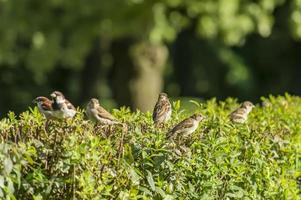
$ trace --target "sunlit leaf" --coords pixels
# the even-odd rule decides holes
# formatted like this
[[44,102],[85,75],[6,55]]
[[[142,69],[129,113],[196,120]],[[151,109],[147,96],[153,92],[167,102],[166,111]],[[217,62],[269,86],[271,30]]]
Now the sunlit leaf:
[[3,161],[4,171],[4,173],[8,175],[9,174],[10,174],[13,168],[13,164],[12,160],[8,157]]
[[149,171],[147,171],[147,180],[152,190],[155,191],[156,190],[155,185],[153,178],[153,176],[151,172]]

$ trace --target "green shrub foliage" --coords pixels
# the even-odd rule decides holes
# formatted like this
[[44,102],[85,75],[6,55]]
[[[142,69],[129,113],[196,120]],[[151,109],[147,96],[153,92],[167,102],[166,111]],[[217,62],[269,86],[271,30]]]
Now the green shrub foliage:
[[246,124],[234,124],[229,121],[228,116],[230,112],[238,106],[237,101],[230,98],[220,103],[214,99],[203,103],[192,101],[190,106],[194,112],[200,112],[207,117],[205,121],[201,122],[197,131],[188,139],[178,144],[165,138],[167,131],[178,122],[193,113],[181,108],[179,100],[172,103],[174,110],[172,120],[164,127],[159,129],[155,128],[151,119],[151,113],[132,112],[125,108],[113,111],[114,116],[127,125],[127,130],[123,127],[103,127],[86,120],[81,109],[74,119],[65,121],[46,121],[36,108],[23,113],[18,117],[11,113],[5,118],[0,121],[1,142],[0,147],[0,199],[146,199],[280,199],[300,199],[301,154],[301,99],[287,95],[283,97],[272,97],[262,99],[266,106],[257,105],[251,113]]

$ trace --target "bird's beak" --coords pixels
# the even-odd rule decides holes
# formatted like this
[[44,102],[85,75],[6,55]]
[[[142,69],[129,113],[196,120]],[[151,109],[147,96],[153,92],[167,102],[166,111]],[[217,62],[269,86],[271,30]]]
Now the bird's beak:
[[57,97],[56,96],[56,94],[52,93],[50,96],[53,98]]
[[36,99],[33,99],[32,102],[33,104],[37,103]]

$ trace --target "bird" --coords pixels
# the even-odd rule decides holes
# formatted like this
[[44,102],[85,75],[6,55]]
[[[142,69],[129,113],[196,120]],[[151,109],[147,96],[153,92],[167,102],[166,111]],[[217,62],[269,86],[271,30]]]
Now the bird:
[[263,105],[261,106],[265,108],[272,107],[272,103],[270,101],[266,100],[264,100],[261,105]]
[[53,104],[54,116],[57,118],[61,119],[72,118],[74,117],[76,113],[76,109],[65,97],[62,93],[58,91],[53,91],[55,92],[52,92],[50,96],[51,96],[53,100]]
[[201,114],[194,114],[189,117],[185,119],[172,128],[172,129],[167,135],[167,139],[178,137],[186,137],[190,135],[198,128],[199,122],[206,118]]
[[255,107],[252,102],[248,101],[246,101],[242,103],[240,107],[233,111],[230,115],[230,119],[232,122],[239,123],[244,123],[247,119],[248,115],[252,110]]
[[111,113],[110,113],[101,106],[97,98],[92,98],[89,102],[86,107],[86,114],[89,119],[94,122],[97,123],[104,125],[109,125],[118,124],[122,124],[116,120],[112,115]]
[[153,111],[153,120],[156,126],[157,126],[166,122],[171,118],[172,110],[170,102],[166,93],[160,93],[157,101]]
[[49,119],[53,119],[55,118],[53,114],[54,114],[53,111],[53,101],[47,98],[48,97],[41,96],[39,96],[35,98],[32,102],[36,104],[38,108],[39,112],[43,114],[47,120]]

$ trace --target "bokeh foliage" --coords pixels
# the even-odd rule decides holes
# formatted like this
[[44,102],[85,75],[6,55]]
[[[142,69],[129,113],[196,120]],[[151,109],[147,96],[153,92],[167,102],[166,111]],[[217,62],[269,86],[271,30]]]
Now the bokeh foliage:
[[[170,54],[165,73],[165,89],[174,96],[182,95],[210,97],[214,96],[223,97],[233,95],[245,98],[254,98],[266,93],[275,93],[290,90],[300,92],[293,86],[297,82],[293,75],[300,72],[297,68],[300,62],[290,62],[298,57],[297,53],[300,47],[299,40],[301,36],[300,10],[301,6],[300,0],[246,0],[242,1],[236,0],[114,0],[107,1],[103,0],[77,0],[73,1],[61,0],[49,0],[45,1],[31,0],[0,0],[0,7],[0,111],[5,112],[9,110],[22,111],[34,96],[48,93],[54,89],[61,89],[78,104],[85,102],[91,95],[108,99],[116,98],[116,89],[112,87],[112,80],[117,76],[112,76],[111,71],[112,65],[116,60],[122,60],[123,65],[127,70],[131,68],[130,64],[124,61],[122,56],[129,54],[129,47],[135,45],[136,41],[144,41],[163,45],[169,48]],[[122,54],[113,54],[112,47],[115,43]],[[125,41],[126,47],[121,46],[120,40]],[[289,56],[285,56],[283,52],[287,52]],[[274,75],[268,75],[271,70]],[[116,102],[121,105],[125,102]]]
[[[248,34],[255,32],[267,38],[271,33],[274,22],[273,12],[277,6],[283,5],[285,0],[242,1],[234,0],[225,0],[213,1],[209,0],[195,1],[170,0],[160,1],[150,0],[146,1],[142,0],[84,1],[76,1],[52,0],[42,2],[34,0],[25,1],[15,0],[3,0],[0,5],[1,11],[1,52],[1,65],[13,65],[24,64],[39,77],[38,73],[43,73],[49,71],[59,63],[67,67],[80,68],[83,64],[84,59],[92,45],[92,41],[101,36],[113,38],[130,35],[136,37],[149,39],[155,42],[170,41],[174,40],[178,32],[196,21],[196,33],[202,37],[209,39],[218,38],[227,45],[238,45],[242,43]],[[300,1],[296,0],[292,4],[292,22],[295,35],[300,38],[298,31],[300,24],[298,20],[298,14],[300,7]]]
[[230,98],[223,102],[213,99],[203,103],[192,101],[189,106],[196,112],[200,112],[208,118],[201,123],[197,131],[180,146],[175,145],[164,137],[169,128],[182,119],[192,114],[182,109],[180,101],[173,101],[173,117],[166,127],[160,130],[154,127],[151,117],[151,113],[132,112],[125,108],[113,111],[115,117],[128,125],[128,133],[118,127],[111,129],[94,125],[89,121],[84,120],[81,110],[73,121],[61,122],[52,122],[46,127],[45,120],[36,109],[24,112],[18,118],[12,113],[0,121],[1,142],[0,147],[0,170],[0,197],[8,199],[147,199],[294,199],[300,198],[301,154],[301,136],[300,132],[301,122],[301,98],[287,95],[283,97],[271,97],[262,99],[267,107],[258,106],[251,112],[247,124],[232,124],[228,118],[229,113],[238,106],[236,100]]

